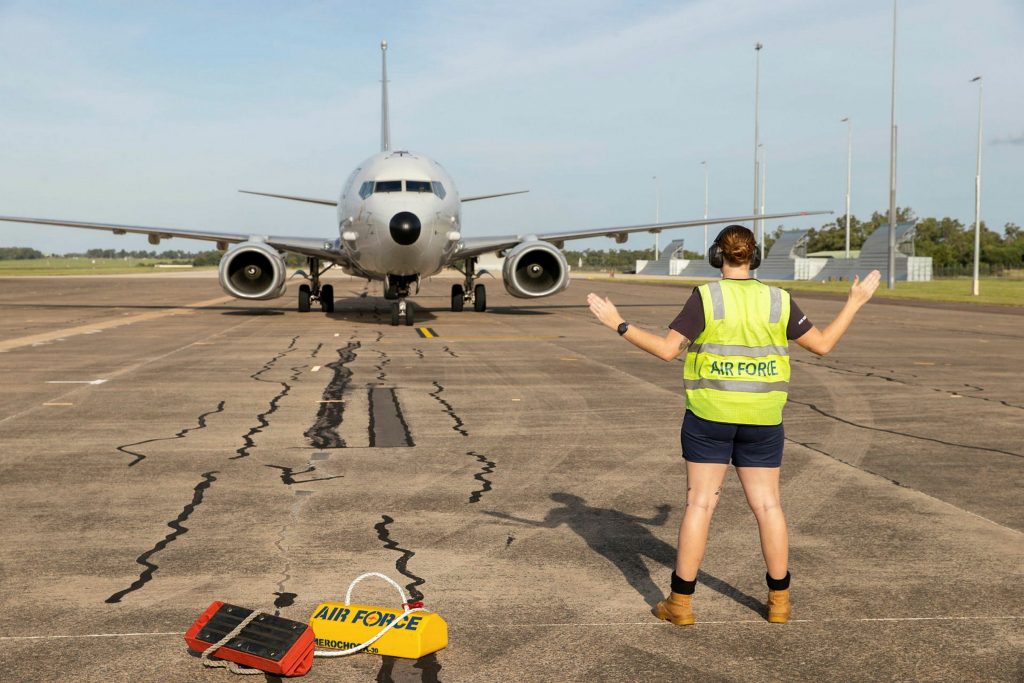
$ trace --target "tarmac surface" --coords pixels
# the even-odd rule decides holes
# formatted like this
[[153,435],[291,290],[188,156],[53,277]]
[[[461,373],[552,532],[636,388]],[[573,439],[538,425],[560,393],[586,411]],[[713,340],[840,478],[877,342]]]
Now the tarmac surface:
[[[497,281],[488,281],[489,312],[449,312],[447,279],[434,279],[416,299],[417,328],[389,326],[386,302],[359,280],[336,278],[337,313],[298,314],[292,296],[269,302],[237,302],[224,296],[211,276],[0,278],[0,605],[0,660],[4,681],[227,681],[233,677],[188,655],[181,635],[214,599],[305,621],[319,601],[343,599],[350,580],[368,570],[390,574],[449,622],[450,646],[417,662],[365,654],[315,662],[309,681],[1019,681],[1024,679],[1024,384],[1024,317],[1015,313],[868,304],[836,351],[822,360],[793,346],[794,376],[786,420],[783,502],[790,526],[794,619],[787,625],[766,624],[764,570],[754,521],[733,472],[726,480],[694,601],[698,624],[684,628],[659,621],[649,611],[667,588],[686,487],[678,440],[682,365],[648,357],[594,321],[583,303],[588,290],[609,294],[632,323],[663,331],[689,294],[687,288],[575,281],[567,292],[543,301],[512,300]],[[367,582],[358,589],[358,601],[398,607],[393,588]],[[795,297],[819,327],[838,311],[839,302]]]

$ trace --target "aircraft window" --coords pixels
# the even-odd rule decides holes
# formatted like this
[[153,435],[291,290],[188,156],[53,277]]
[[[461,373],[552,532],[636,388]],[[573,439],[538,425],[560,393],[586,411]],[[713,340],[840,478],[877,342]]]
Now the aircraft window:
[[395,180],[391,181],[376,181],[374,192],[402,192],[402,185],[403,181],[399,180]]
[[444,199],[446,195],[446,192],[441,182],[437,181],[432,181],[431,183],[432,189],[435,195],[439,197],[440,199]]
[[361,186],[359,193],[360,197],[364,199],[368,198],[373,192],[373,181],[365,181]]
[[410,180],[406,180],[406,190],[410,192],[427,193],[433,192],[431,181]]

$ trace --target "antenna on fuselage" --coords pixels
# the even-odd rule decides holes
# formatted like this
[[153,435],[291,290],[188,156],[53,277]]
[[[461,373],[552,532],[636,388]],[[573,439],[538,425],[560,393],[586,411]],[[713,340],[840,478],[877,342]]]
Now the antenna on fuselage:
[[390,151],[391,147],[390,140],[389,108],[388,97],[388,86],[386,58],[387,41],[383,39],[381,43],[382,59],[382,82],[381,127],[381,151]]

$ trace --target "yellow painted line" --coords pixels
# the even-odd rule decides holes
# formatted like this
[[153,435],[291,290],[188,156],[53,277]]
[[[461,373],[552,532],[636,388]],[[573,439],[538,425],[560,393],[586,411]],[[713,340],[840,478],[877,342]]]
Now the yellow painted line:
[[63,337],[68,337],[76,335],[91,334],[104,330],[165,317],[193,313],[198,308],[206,307],[233,301],[234,297],[219,297],[217,298],[188,304],[187,307],[174,308],[160,311],[153,311],[130,316],[125,316],[80,326],[22,337],[0,341],[0,352],[29,345],[51,342]]
[[564,358],[560,358],[560,360],[565,361],[575,361],[579,360],[579,358],[571,357],[562,357]]
[[74,403],[64,402],[48,402],[41,405],[53,407],[58,406],[72,406]]
[[433,331],[426,327],[421,327],[416,329],[421,338],[433,338],[437,336]]
[[311,368],[311,372],[317,372],[320,370],[321,366],[317,365],[318,366],[314,366]]
[[505,337],[499,336],[464,336],[462,337],[446,337],[446,341],[553,341],[563,338],[559,336],[509,336]]
[[916,361],[912,364],[920,366],[933,366],[937,364],[933,362],[916,362]]

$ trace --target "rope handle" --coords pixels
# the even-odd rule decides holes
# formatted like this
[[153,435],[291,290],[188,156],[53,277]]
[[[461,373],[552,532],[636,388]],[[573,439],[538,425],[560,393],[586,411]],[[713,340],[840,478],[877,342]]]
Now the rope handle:
[[345,650],[314,650],[314,657],[337,657],[351,655],[370,646],[384,635],[403,619],[412,613],[425,610],[421,601],[411,601],[402,587],[390,577],[384,574],[376,572],[368,572],[359,576],[351,582],[345,597],[345,604],[350,605],[353,591],[356,585],[365,579],[371,577],[377,577],[383,579],[389,583],[398,591],[404,610],[403,614],[390,622],[369,640],[362,644]]
[[254,668],[242,668],[235,662],[228,660],[211,661],[210,656],[238,635],[255,619],[264,613],[254,609],[250,614],[241,621],[235,628],[230,631],[221,639],[204,650],[200,656],[203,665],[212,668],[227,668],[231,673],[239,675],[252,675],[266,673],[261,670]]

